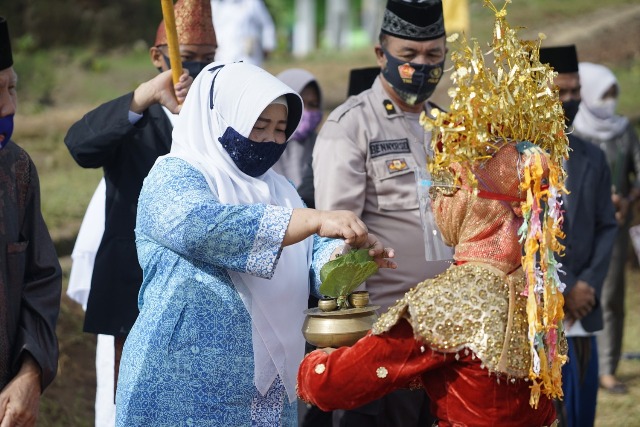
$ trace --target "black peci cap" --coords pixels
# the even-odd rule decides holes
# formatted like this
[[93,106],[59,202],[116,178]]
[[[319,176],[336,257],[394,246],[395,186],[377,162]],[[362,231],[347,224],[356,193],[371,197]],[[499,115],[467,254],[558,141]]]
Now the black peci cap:
[[12,52],[11,47],[8,28],[8,24],[5,18],[0,17],[0,71],[11,67],[13,64]]
[[381,29],[381,33],[404,39],[419,41],[431,40],[439,38],[445,35],[445,29],[443,15],[443,8],[441,0],[388,0],[385,10]]
[[558,73],[578,73],[578,59],[575,45],[566,45],[568,46],[544,47],[540,48],[540,62],[545,63],[552,67]]

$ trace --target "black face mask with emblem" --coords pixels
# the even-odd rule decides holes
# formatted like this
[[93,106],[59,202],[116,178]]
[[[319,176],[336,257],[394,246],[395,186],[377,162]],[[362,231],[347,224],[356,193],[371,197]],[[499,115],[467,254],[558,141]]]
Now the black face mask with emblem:
[[419,64],[410,62],[402,61],[388,53],[386,49],[382,48],[384,54],[387,60],[387,64],[382,70],[382,74],[387,81],[401,99],[409,105],[417,105],[422,103],[428,99],[433,93],[443,74],[444,60],[437,64],[432,65],[428,64]]

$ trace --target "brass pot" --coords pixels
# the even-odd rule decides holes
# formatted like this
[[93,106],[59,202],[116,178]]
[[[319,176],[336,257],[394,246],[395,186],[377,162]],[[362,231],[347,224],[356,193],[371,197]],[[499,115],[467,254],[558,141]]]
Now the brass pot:
[[325,312],[317,308],[305,310],[306,317],[302,328],[302,332],[307,342],[319,348],[348,346],[352,345],[359,339],[365,336],[377,319],[377,315],[376,311],[380,306],[367,306],[360,308],[340,309],[338,310]]

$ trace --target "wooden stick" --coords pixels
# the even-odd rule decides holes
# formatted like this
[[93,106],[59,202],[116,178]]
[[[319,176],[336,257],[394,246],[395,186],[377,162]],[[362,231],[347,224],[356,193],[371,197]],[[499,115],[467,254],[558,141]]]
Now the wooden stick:
[[170,63],[171,66],[173,83],[176,84],[183,72],[182,67],[176,26],[175,22],[175,18],[173,0],[161,0],[163,17],[167,38]]

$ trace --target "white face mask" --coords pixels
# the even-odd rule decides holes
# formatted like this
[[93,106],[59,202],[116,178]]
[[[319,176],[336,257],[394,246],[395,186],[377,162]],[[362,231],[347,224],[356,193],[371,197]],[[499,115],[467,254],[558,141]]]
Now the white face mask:
[[597,117],[601,119],[606,119],[610,118],[614,116],[617,105],[617,98],[607,98],[603,100],[598,100],[595,104],[589,107],[589,110]]

